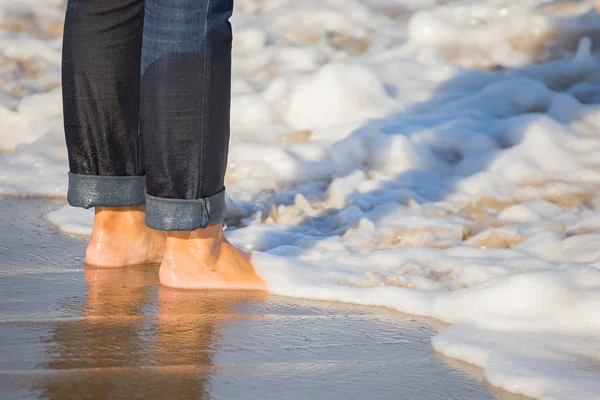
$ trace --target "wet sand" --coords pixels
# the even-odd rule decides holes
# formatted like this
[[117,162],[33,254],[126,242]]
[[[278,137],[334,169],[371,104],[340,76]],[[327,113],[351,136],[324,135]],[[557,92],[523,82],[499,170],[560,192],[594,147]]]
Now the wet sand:
[[139,266],[122,269],[84,269],[85,238],[68,236],[59,232],[43,219],[46,213],[65,203],[59,200],[0,199],[0,395],[0,399],[323,399],[522,399],[485,385],[479,369],[433,354],[430,343],[431,336],[445,326],[435,321],[411,316],[381,308],[293,299],[246,292],[172,290],[159,285],[156,266]]

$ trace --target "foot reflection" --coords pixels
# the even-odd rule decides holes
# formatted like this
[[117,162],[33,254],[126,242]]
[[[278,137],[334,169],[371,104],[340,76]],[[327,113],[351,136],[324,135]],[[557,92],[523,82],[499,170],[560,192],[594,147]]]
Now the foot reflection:
[[152,264],[117,268],[102,268],[87,266],[85,272],[85,278],[88,288],[84,313],[85,319],[104,318],[122,320],[128,317],[141,317],[146,315],[151,309],[155,301],[153,297],[159,284],[158,273],[158,265]]
[[227,291],[207,290],[199,291],[174,289],[161,286],[158,291],[159,300],[157,353],[160,357],[160,365],[199,366],[203,368],[210,368],[213,364],[212,360],[220,348],[218,340],[230,325],[229,321],[251,318],[252,315],[236,312],[236,306],[253,301],[260,301],[266,297],[265,292],[255,291]]
[[34,386],[41,391],[41,398],[51,399],[156,398],[208,398],[210,377],[214,370],[214,358],[220,349],[219,341],[235,321],[252,316],[241,311],[244,304],[263,300],[267,295],[263,292],[239,291],[188,291],[159,287],[157,266],[136,266],[117,269],[87,268],[85,274],[88,290],[82,318],[53,323],[47,347],[43,368],[55,371],[37,380]]

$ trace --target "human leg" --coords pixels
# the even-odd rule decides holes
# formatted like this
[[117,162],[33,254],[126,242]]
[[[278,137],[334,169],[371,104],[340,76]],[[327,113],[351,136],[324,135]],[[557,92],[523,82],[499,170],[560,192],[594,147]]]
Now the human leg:
[[231,27],[229,21],[233,7],[233,0],[146,0],[142,57],[142,78],[141,129],[147,178],[146,224],[152,228],[168,231],[165,252],[161,266],[161,282],[170,286],[194,288],[209,287],[257,288],[263,284],[254,272],[248,256],[231,246],[223,235],[222,222],[225,216],[224,178],[228,153],[231,70]]
[[144,226],[143,204],[144,200],[144,179],[138,144],[138,129],[140,98],[140,67],[144,9],[142,0],[69,0],[66,12],[62,60],[63,100],[65,131],[70,166],[68,200],[73,207],[96,208],[93,233],[85,256],[88,263],[105,266],[117,266],[155,261],[161,258],[164,234],[149,229]]

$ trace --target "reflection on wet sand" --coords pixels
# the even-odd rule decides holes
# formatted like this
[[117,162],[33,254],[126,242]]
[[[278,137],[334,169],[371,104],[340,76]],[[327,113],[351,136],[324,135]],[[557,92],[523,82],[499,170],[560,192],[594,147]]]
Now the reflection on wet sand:
[[223,319],[234,320],[253,316],[234,312],[236,306],[249,301],[262,301],[266,296],[263,292],[191,291],[175,290],[159,286],[157,266],[135,266],[121,269],[86,268],[85,276],[88,287],[82,319],[64,321],[53,326],[51,337],[48,341],[43,368],[54,371],[36,380],[35,389],[40,391],[40,397],[45,399],[166,398],[176,394],[178,398],[208,398],[211,375],[214,371],[213,357],[217,354]]

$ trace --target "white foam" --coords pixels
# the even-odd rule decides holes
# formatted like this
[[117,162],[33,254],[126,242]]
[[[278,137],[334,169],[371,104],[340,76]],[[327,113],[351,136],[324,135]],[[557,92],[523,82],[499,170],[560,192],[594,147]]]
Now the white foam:
[[[232,136],[227,177],[229,238],[240,247],[253,251],[256,268],[275,294],[383,306],[443,320],[453,325],[434,339],[435,350],[484,368],[488,382],[509,391],[546,399],[591,399],[598,394],[598,342],[600,291],[600,198],[600,79],[598,55],[584,35],[597,36],[600,25],[594,1],[575,2],[464,0],[443,3],[421,0],[312,0],[292,2],[277,0],[246,0],[236,5],[234,20]],[[0,152],[0,195],[64,196],[67,164],[61,125],[60,92],[48,89],[58,82],[60,40],[29,31],[8,33],[0,30],[0,56],[6,61],[0,71]],[[0,19],[32,15],[44,27],[61,20],[62,11],[57,0],[0,1]],[[92,212],[64,207],[48,215],[49,220],[67,233],[90,234]],[[41,70],[31,77],[17,74],[16,61]]]
[[93,209],[87,209],[71,207],[66,205],[52,212],[47,215],[47,219],[61,229],[62,231],[78,235],[90,235],[92,231],[92,226],[91,221],[93,221],[94,211]]

